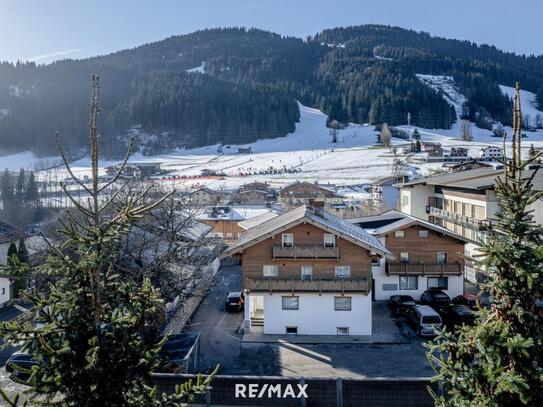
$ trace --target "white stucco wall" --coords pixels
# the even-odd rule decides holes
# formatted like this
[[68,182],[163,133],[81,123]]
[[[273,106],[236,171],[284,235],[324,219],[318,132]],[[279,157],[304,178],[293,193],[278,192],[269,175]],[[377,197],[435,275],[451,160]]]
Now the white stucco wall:
[[[402,188],[399,200],[399,210],[404,213],[408,214],[427,221],[429,216],[426,212],[426,208],[428,204],[428,198],[435,195],[433,186],[421,185],[414,185],[416,186]],[[408,202],[406,203],[403,196],[407,197]]]
[[0,277],[0,308],[10,301],[10,281],[8,278],[4,277]]
[[299,310],[282,310],[282,296],[290,294],[275,293],[271,294],[258,294],[264,298],[264,334],[285,334],[287,326],[297,326],[299,335],[337,335],[337,327],[349,327],[349,335],[371,335],[372,323],[372,309],[371,296],[357,293],[350,293],[344,295],[352,298],[351,303],[351,311],[334,311],[334,297],[342,295],[333,293],[319,295],[318,293],[296,293],[299,298]]

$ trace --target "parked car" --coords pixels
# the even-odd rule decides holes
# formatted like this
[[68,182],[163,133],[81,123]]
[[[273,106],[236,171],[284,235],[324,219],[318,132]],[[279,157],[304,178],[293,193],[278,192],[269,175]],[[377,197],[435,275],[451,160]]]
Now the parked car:
[[412,296],[406,295],[392,295],[389,300],[389,304],[395,314],[400,315],[405,315],[408,310],[416,305],[415,301]]
[[418,336],[426,337],[437,336],[437,329],[441,329],[443,325],[441,317],[433,308],[427,305],[417,305],[411,308],[410,308],[406,315],[407,320],[414,326]]
[[39,362],[32,358],[30,354],[23,352],[15,352],[10,356],[6,362],[5,366],[5,370],[9,373],[11,373],[10,377],[14,377],[15,381],[20,381],[24,382],[28,381],[30,377],[29,373],[18,370],[16,366],[19,366],[24,369],[31,369],[32,366],[39,365]]
[[446,325],[451,328],[455,326],[466,324],[467,325],[473,325],[476,317],[476,313],[466,305],[456,304],[451,304],[446,310],[444,317]]
[[451,301],[449,296],[441,290],[437,289],[431,289],[424,291],[420,298],[420,303],[424,305],[428,305],[430,306],[440,313],[444,312],[449,305]]
[[464,295],[459,295],[455,297],[451,300],[452,304],[464,305],[472,309],[478,308],[477,307],[477,296],[476,296],[472,294],[462,294]]
[[229,292],[226,299],[225,304],[225,309],[227,312],[230,311],[242,311],[244,308],[244,295],[242,291],[237,291],[235,292]]

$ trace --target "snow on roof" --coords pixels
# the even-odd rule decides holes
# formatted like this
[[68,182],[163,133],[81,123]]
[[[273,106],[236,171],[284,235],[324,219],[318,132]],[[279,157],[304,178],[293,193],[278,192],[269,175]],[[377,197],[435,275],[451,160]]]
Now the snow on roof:
[[24,232],[15,226],[8,223],[4,221],[0,220],[0,244],[8,243],[16,241],[26,236]]
[[302,205],[294,209],[258,225],[250,229],[237,240],[225,253],[225,255],[233,254],[246,247],[251,246],[267,238],[275,232],[282,230],[286,230],[303,222],[307,222],[323,229],[329,230],[337,233],[347,240],[383,255],[387,254],[391,254],[385,246],[376,238],[363,229],[331,214],[325,211],[321,213],[317,213],[311,208],[305,205]]
[[260,224],[276,217],[280,215],[274,212],[269,212],[258,216],[253,217],[249,219],[247,219],[238,223],[239,224],[237,225],[246,230],[250,229]]
[[272,212],[276,212],[274,209],[263,206],[251,206],[221,206],[209,207],[196,211],[196,218],[202,220],[226,220],[241,221],[257,217]]

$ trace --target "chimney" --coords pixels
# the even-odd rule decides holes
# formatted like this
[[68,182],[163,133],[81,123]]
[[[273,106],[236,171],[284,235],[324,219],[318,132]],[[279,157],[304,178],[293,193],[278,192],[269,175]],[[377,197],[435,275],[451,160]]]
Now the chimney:
[[324,218],[324,201],[319,201],[312,199],[310,199],[307,206],[315,215],[319,216]]

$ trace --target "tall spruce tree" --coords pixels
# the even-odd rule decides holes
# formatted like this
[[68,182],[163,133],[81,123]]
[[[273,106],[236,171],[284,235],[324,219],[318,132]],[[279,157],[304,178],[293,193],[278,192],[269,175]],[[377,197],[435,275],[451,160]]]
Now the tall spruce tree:
[[533,182],[538,170],[529,167],[536,157],[523,161],[521,157],[521,127],[522,117],[519,84],[514,101],[512,158],[505,163],[504,173],[496,182],[495,190],[500,207],[487,242],[482,248],[483,257],[480,263],[485,266],[488,273],[488,279],[480,288],[490,294],[491,304],[489,308],[482,308],[478,313],[475,326],[463,326],[456,332],[442,333],[429,347],[429,358],[437,373],[434,380],[443,383],[446,397],[435,398],[438,406],[543,406],[543,311],[537,306],[543,287],[543,228],[534,223],[530,205],[543,197],[543,193],[534,191]]
[[[203,392],[210,379],[178,386],[174,394],[157,396],[150,374],[159,365],[159,352],[165,340],[158,337],[154,323],[163,305],[159,295],[147,278],[135,279],[125,272],[120,261],[120,243],[127,235],[131,223],[159,204],[161,200],[148,204],[143,203],[149,189],[140,194],[127,196],[122,207],[114,200],[116,193],[104,196],[104,191],[117,180],[128,158],[128,154],[118,174],[106,185],[99,185],[98,172],[99,150],[97,128],[99,89],[97,77],[93,77],[89,130],[90,136],[92,171],[92,185],[88,186],[75,177],[57,138],[57,143],[71,178],[91,197],[87,202],[80,202],[70,194],[64,183],[63,188],[75,207],[64,220],[59,220],[62,233],[67,237],[62,246],[51,246],[51,254],[38,268],[36,272],[53,278],[47,293],[35,291],[25,294],[36,306],[38,329],[27,323],[4,323],[0,325],[0,335],[11,344],[22,344],[22,350],[30,353],[39,364],[32,368],[30,380],[30,403],[59,406],[177,406],[189,401],[195,392]],[[21,404],[19,397],[11,399],[2,392],[5,400],[11,405]],[[24,267],[18,261],[13,267]],[[123,190],[125,184],[116,191]]]

